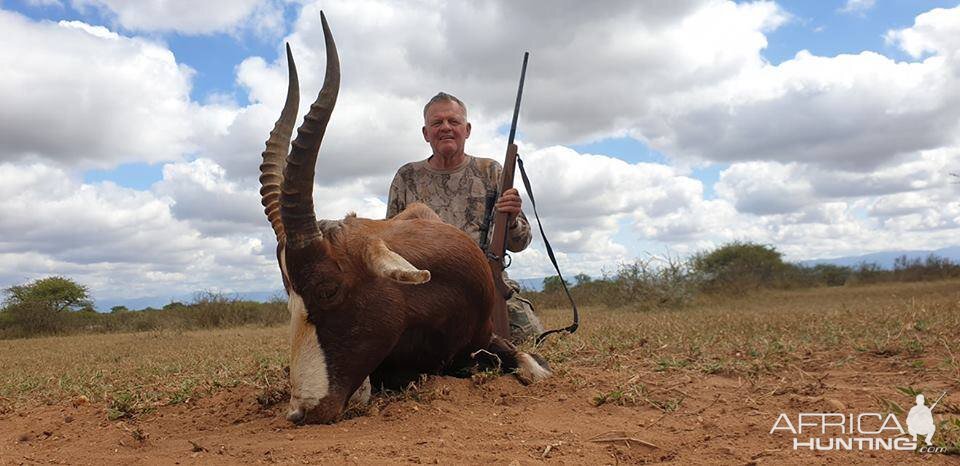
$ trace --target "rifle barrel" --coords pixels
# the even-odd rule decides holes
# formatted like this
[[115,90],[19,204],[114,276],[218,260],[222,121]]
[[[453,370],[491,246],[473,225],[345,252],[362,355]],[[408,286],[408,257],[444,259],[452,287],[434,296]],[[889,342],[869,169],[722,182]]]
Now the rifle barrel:
[[932,411],[933,408],[942,400],[946,393],[946,391],[944,391],[940,397],[931,405],[930,410]]
[[508,143],[513,145],[517,126],[522,94],[529,53],[530,52],[524,52],[523,62],[514,111],[509,135]]

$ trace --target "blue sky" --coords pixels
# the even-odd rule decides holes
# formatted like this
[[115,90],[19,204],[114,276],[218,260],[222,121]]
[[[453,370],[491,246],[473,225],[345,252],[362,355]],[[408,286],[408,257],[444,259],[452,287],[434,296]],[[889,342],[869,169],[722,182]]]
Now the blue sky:
[[[325,10],[337,40],[344,72],[343,87],[321,155],[316,196],[319,217],[333,218],[352,210],[369,217],[383,216],[386,188],[398,166],[429,155],[419,133],[421,104],[440,88],[467,100],[474,129],[467,152],[501,157],[521,52],[532,51],[518,133],[545,225],[567,274],[597,274],[649,253],[686,255],[738,239],[775,245],[792,261],[901,249],[930,250],[955,245],[960,231],[959,187],[945,174],[958,170],[959,73],[960,11],[957,1],[738,2],[719,0],[680,2],[610,1],[603,10],[579,1],[557,9],[548,2],[450,2],[234,0],[139,2],[112,0],[35,0],[0,2],[0,56],[14,71],[0,76],[0,186],[10,187],[0,204],[9,215],[0,226],[0,287],[59,272],[77,278],[104,299],[187,295],[201,289],[246,292],[279,289],[272,238],[260,209],[256,169],[263,142],[282,104],[286,75],[283,42],[293,43],[304,96],[313,95],[323,77],[319,9]],[[530,249],[516,255],[513,273],[518,279],[551,274],[542,245],[536,238]]]
[[910,27],[917,15],[935,8],[956,7],[956,2],[942,1],[879,0],[871,7],[861,12],[844,12],[845,1],[813,1],[793,0],[778,2],[793,16],[792,20],[769,35],[769,45],[763,54],[771,63],[777,64],[792,57],[799,51],[805,49],[818,56],[833,56],[841,54],[855,54],[865,51],[875,51],[899,60],[912,60],[896,47],[885,42],[884,37],[888,30]]

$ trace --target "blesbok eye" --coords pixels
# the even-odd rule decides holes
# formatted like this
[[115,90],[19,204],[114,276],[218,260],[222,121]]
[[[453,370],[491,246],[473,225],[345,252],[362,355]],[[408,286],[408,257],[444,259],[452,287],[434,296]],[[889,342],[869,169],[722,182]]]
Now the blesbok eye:
[[321,299],[331,299],[336,295],[339,290],[339,285],[332,283],[326,283],[316,287],[316,292],[317,296]]

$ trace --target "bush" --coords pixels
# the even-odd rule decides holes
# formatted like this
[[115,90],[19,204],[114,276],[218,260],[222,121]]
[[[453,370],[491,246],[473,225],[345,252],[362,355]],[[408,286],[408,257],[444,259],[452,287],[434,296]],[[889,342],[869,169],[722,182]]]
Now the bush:
[[[698,275],[691,273],[685,262],[675,257],[652,257],[645,259],[638,259],[631,263],[622,263],[615,274],[598,279],[592,279],[582,273],[574,277],[578,284],[569,288],[574,299],[579,305],[634,306],[641,310],[647,310],[682,306],[691,302],[696,295],[700,285]],[[567,307],[569,303],[556,275],[544,280],[545,285],[549,282],[551,286],[545,286],[542,292],[525,291],[523,295],[532,301],[538,307]]]
[[787,263],[784,267],[777,282],[776,287],[789,289],[817,287],[824,286],[844,286],[851,275],[852,271],[849,267],[839,266],[828,264],[820,264],[813,266],[806,266]]
[[703,285],[702,275],[692,270],[687,262],[683,262],[678,258],[667,256],[663,258],[652,256],[646,260],[638,259],[631,263],[619,265],[617,273],[612,280],[616,287],[615,304],[620,305],[634,303],[644,310],[668,307],[678,307],[691,303]]
[[960,276],[960,264],[957,264],[946,258],[939,257],[931,254],[924,259],[917,258],[910,260],[905,256],[901,256],[895,259],[893,273],[893,279],[897,281],[916,281],[939,280],[956,277]]
[[41,302],[37,303],[26,302],[6,306],[4,313],[7,319],[6,326],[3,332],[14,337],[37,335],[46,335],[59,332],[63,327],[63,320],[59,311],[53,306],[48,303]]
[[848,267],[826,264],[819,264],[813,267],[813,272],[817,278],[816,283],[828,286],[844,286],[852,273],[852,270]]
[[854,284],[864,284],[877,283],[882,281],[886,281],[890,279],[890,274],[875,263],[870,263],[862,262],[853,267],[849,283]]
[[569,282],[565,280],[561,280],[560,276],[556,275],[554,276],[549,276],[544,278],[542,282],[543,286],[543,291],[546,293],[551,293],[562,292],[565,284],[567,289],[572,288]]
[[708,253],[696,253],[691,260],[691,270],[704,278],[704,290],[717,293],[741,295],[755,289],[774,286],[781,282],[786,266],[782,260],[782,255],[772,246],[746,242],[735,241],[727,244]]

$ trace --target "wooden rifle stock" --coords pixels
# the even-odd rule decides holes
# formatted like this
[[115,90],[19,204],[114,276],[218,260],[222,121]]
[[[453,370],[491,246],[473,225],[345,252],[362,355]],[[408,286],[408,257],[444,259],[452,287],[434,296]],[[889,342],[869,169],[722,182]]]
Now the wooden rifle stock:
[[[506,339],[510,340],[510,331],[508,314],[505,301],[512,295],[512,290],[503,280],[504,260],[510,219],[508,213],[495,212],[493,219],[492,240],[490,244],[487,256],[499,299],[496,299],[493,314],[493,321],[494,333]],[[514,176],[517,154],[517,146],[511,142],[508,146],[501,175],[500,194],[513,187]]]

